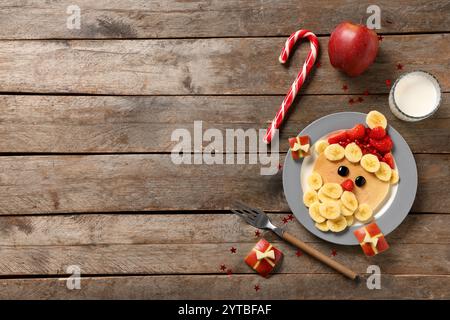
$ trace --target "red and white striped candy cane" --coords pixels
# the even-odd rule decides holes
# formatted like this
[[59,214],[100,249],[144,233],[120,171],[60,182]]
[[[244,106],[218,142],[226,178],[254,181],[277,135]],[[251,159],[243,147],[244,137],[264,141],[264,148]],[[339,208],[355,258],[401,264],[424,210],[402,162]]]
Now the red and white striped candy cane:
[[276,115],[268,129],[264,138],[264,141],[268,144],[270,143],[275,133],[275,130],[279,128],[284,119],[286,113],[289,109],[296,96],[299,91],[316,60],[319,46],[317,38],[310,30],[299,30],[291,35],[287,40],[279,58],[280,63],[285,64],[293,47],[299,38],[309,38],[311,49],[303,66],[296,79],[292,84],[279,109]]

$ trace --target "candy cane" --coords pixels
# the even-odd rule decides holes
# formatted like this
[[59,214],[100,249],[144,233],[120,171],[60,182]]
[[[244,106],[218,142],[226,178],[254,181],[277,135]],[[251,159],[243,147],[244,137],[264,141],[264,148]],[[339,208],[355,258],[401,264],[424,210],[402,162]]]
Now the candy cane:
[[279,63],[285,64],[293,47],[299,38],[309,38],[311,49],[303,66],[296,79],[292,84],[279,109],[276,115],[268,129],[264,138],[264,141],[268,144],[270,143],[275,133],[275,130],[279,128],[284,119],[286,113],[289,109],[296,96],[315,62],[317,56],[319,44],[316,36],[308,30],[299,30],[291,35],[287,40],[279,58]]

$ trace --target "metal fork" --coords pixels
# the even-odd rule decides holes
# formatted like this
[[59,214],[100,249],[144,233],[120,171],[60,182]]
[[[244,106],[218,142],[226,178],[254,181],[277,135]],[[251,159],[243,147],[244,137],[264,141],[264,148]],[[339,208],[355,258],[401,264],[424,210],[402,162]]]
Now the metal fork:
[[269,218],[265,212],[259,209],[252,208],[240,201],[235,201],[233,204],[234,209],[230,210],[234,213],[243,218],[246,222],[254,227],[261,229],[267,229],[271,230],[281,238],[292,244],[306,253],[353,280],[359,276],[355,272],[313,248],[286,231],[272,224]]

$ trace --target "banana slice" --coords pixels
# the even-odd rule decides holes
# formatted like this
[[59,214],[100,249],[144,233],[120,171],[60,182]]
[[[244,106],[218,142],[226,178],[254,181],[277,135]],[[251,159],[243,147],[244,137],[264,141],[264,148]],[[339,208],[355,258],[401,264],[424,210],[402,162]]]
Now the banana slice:
[[330,203],[321,203],[319,206],[319,212],[321,216],[327,219],[337,219],[340,215],[341,211],[340,210],[340,206],[336,204]]
[[324,153],[326,158],[331,161],[337,161],[343,159],[345,155],[345,150],[341,145],[337,144],[331,144],[325,148]]
[[342,202],[342,199],[341,201],[341,213],[342,215],[348,217],[346,216],[351,216],[353,215],[355,210],[351,210],[345,206]]
[[325,232],[329,231],[329,228],[326,221],[325,221],[321,223],[315,223],[315,227],[321,231]]
[[374,110],[369,112],[366,117],[366,122],[369,128],[372,129],[379,126],[385,129],[387,125],[387,121],[385,117],[382,113],[379,112]]
[[352,216],[345,216],[346,222],[347,222],[347,226],[351,227],[350,226],[354,223],[354,217]]
[[367,172],[374,173],[378,171],[380,167],[380,162],[376,156],[372,154],[367,154],[363,156],[362,156],[360,164]]
[[318,202],[314,202],[309,208],[309,214],[312,219],[313,220],[318,223],[321,223],[325,221],[326,219],[321,215],[320,214],[319,209],[320,203]]
[[329,229],[333,232],[340,232],[344,230],[347,226],[347,221],[345,217],[341,216],[336,219],[333,220],[331,219],[326,222]]
[[319,141],[315,143],[315,150],[317,154],[321,154],[329,145],[328,141],[324,140],[319,140]]
[[340,200],[334,199],[325,195],[324,190],[323,192],[323,187],[319,190],[318,195],[319,200],[323,203],[329,203],[340,204]]
[[338,199],[340,198],[343,191],[342,186],[337,183],[325,183],[321,189],[325,195],[329,197],[334,199]]
[[384,162],[380,162],[380,166],[378,170],[375,173],[375,174],[379,180],[380,179],[382,181],[386,181],[384,182],[390,181],[392,174],[392,170],[388,164]]
[[372,216],[373,212],[370,206],[366,204],[361,204],[355,214],[355,218],[362,222],[365,222],[369,220]]
[[307,190],[303,195],[303,202],[305,205],[305,206],[309,208],[313,203],[318,202],[318,196],[316,191],[312,190]]
[[350,210],[354,212],[358,207],[358,201],[354,193],[348,191],[344,191],[341,197],[341,201],[344,206]]
[[345,156],[347,160],[353,163],[357,163],[361,160],[362,156],[362,152],[360,148],[356,143],[352,142],[345,147]]
[[[397,170],[392,170],[392,172],[390,182],[392,184],[397,184],[399,180],[399,175]],[[319,199],[320,201],[320,196]]]
[[322,178],[320,174],[316,172],[314,172],[307,178],[307,182],[310,187],[315,190],[317,190],[321,188],[323,183]]

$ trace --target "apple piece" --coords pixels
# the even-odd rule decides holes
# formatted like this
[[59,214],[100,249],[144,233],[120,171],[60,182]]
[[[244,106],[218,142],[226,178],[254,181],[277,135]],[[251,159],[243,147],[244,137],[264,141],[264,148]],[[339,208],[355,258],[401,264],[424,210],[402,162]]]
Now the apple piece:
[[350,22],[343,22],[334,29],[331,35],[328,46],[328,50],[330,62],[335,68],[343,71],[348,75],[353,77],[362,74],[374,61],[378,53],[379,41],[376,32],[368,28],[364,25],[358,24],[354,24]]

